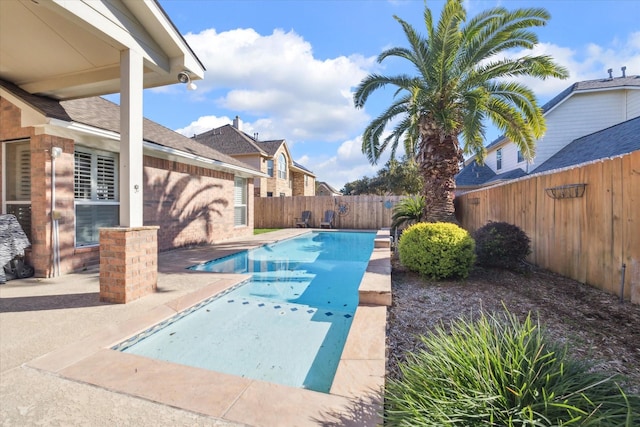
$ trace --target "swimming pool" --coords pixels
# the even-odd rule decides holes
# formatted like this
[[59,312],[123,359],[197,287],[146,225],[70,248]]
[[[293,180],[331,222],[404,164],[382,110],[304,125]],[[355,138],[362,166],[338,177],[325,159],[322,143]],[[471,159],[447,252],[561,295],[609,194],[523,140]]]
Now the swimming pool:
[[330,389],[358,301],[358,289],[373,249],[375,233],[351,232],[312,232],[301,236],[191,267],[195,270],[230,273],[250,273],[252,278],[222,295],[218,295],[142,334],[113,348],[120,351],[245,377],[326,392]]

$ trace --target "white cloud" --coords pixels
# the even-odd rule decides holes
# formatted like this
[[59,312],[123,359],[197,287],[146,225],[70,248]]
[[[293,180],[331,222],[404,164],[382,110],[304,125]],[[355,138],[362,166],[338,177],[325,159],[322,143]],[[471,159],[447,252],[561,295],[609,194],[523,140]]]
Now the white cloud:
[[[197,98],[216,104],[230,116],[237,114],[244,119],[243,129],[249,136],[259,132],[259,139],[286,139],[296,160],[314,172],[319,180],[328,182],[339,190],[347,182],[366,176],[373,177],[388,159],[388,153],[373,167],[361,152],[361,133],[369,121],[379,99],[384,105],[391,100],[387,93],[379,94],[368,103],[366,111],[353,108],[352,91],[369,72],[385,72],[372,56],[353,55],[322,59],[315,58],[311,44],[293,31],[274,30],[271,34],[262,35],[251,29],[238,29],[219,33],[211,29],[197,34],[187,34],[185,38],[207,68],[205,80],[198,82]],[[627,65],[627,74],[640,74],[640,32],[630,34],[625,40],[613,40],[608,45],[592,44],[570,48],[550,43],[541,43],[531,51],[513,52],[514,57],[528,53],[550,55],[569,70],[571,76],[567,80],[550,79],[543,81],[536,79],[523,79],[543,103],[577,81],[606,77],[607,68],[614,68],[614,76],[620,76],[620,66]],[[178,131],[188,136],[230,123],[232,119],[221,114],[201,117]]]
[[627,66],[627,75],[640,73],[640,32],[630,33],[626,40],[612,40],[608,47],[593,43],[574,49],[560,46],[550,43],[541,43],[531,50],[514,52],[511,56],[515,57],[527,54],[534,55],[551,55],[557,63],[567,68],[570,75],[566,80],[555,79],[542,80],[531,78],[518,79],[529,86],[540,99],[547,100],[561,92],[575,82],[608,77],[607,69],[612,68],[614,77],[622,76],[621,67]]
[[360,55],[344,56],[322,60],[314,58],[311,45],[295,32],[276,29],[269,35],[261,35],[252,29],[238,29],[220,33],[210,29],[197,34],[188,33],[185,37],[207,69],[204,80],[198,82],[199,96],[207,97],[217,90],[227,91],[215,100],[219,106],[238,113],[269,120],[273,138],[283,138],[292,143],[304,140],[335,142],[349,137],[369,119],[365,112],[354,108],[351,96],[352,89],[368,74],[368,68],[374,64],[374,58],[366,58]]

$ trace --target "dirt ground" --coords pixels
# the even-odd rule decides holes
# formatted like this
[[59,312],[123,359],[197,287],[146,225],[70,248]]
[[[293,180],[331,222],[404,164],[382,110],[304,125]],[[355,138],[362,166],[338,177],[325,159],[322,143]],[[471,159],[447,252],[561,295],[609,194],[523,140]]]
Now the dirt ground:
[[463,317],[467,319],[478,316],[480,312],[504,312],[503,304],[512,313],[523,319],[531,311],[533,321],[538,319],[549,337],[567,345],[569,354],[577,358],[594,362],[594,369],[621,374],[627,379],[622,383],[627,392],[640,393],[640,305],[634,305],[627,301],[620,303],[619,298],[595,288],[535,267],[526,275],[500,270],[475,268],[466,280],[432,282],[406,270],[394,258],[392,273],[393,304],[389,311],[387,336],[388,346],[388,373],[392,378],[398,375],[397,362],[404,360],[406,352],[416,350],[420,344],[416,336],[424,333],[443,322],[446,326],[450,321]]

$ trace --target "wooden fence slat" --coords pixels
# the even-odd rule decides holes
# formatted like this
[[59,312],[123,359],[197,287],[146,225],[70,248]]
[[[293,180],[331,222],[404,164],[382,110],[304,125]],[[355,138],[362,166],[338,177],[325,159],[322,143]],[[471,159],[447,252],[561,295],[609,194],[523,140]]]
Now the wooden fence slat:
[[[312,214],[311,224],[317,227],[322,219],[326,210],[332,210],[336,211],[335,222],[336,228],[351,229],[378,229],[391,226],[392,218],[392,208],[405,196],[367,196],[302,196],[288,197],[254,198],[255,207],[254,212],[254,228],[287,228],[295,226],[295,218],[299,218],[303,210],[310,210]],[[341,211],[340,206],[346,207],[345,211]]]
[[[532,240],[532,253],[528,259],[535,264],[615,294],[619,293],[622,262],[627,266],[625,281],[625,296],[636,302],[640,301],[640,198],[640,150],[620,157],[594,162],[578,167],[533,176],[487,188],[470,191],[457,197],[457,215],[462,225],[469,231],[474,231],[490,221],[505,221],[520,226]],[[583,198],[553,199],[545,194],[545,188],[574,183],[587,183]]]

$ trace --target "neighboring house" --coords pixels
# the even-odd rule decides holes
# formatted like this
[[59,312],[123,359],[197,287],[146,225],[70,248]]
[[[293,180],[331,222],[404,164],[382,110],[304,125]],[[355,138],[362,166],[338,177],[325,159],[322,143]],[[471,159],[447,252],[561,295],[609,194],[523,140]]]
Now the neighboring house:
[[252,137],[242,131],[242,121],[236,116],[232,125],[225,125],[192,137],[197,141],[244,162],[268,175],[254,180],[254,197],[303,196],[315,196],[316,178],[313,173],[293,160],[285,140],[277,140],[259,141],[257,134]]
[[342,196],[342,193],[331,186],[328,183],[321,181],[317,183],[316,194],[316,195],[321,196]]
[[[120,157],[118,150],[120,106],[99,97],[62,101],[29,94],[10,83],[0,80],[0,105],[2,113],[2,165],[6,178],[3,190],[3,212],[15,214],[32,241],[32,258],[38,276],[51,276],[51,242],[45,230],[49,222],[49,207],[54,203],[60,225],[59,250],[63,257],[60,268],[62,273],[75,271],[98,262],[99,248],[99,228],[119,225]],[[160,251],[188,245],[213,243],[234,237],[251,235],[253,231],[253,210],[252,206],[253,178],[265,175],[238,160],[196,142],[145,118],[143,125],[143,216],[144,226],[158,226],[157,244]],[[49,160],[49,153],[57,146],[62,150],[53,164]],[[55,166],[55,178],[50,177]],[[27,119],[30,126],[23,126]]]
[[[640,76],[625,76],[579,82],[572,85],[543,106],[547,129],[545,135],[536,142],[536,155],[531,163],[527,162],[514,144],[502,135],[487,146],[487,155],[483,166],[478,165],[474,158],[469,158],[456,178],[457,191],[463,191],[489,185],[542,171],[545,164],[544,170],[549,170],[549,161],[568,145],[587,135],[595,135],[587,141],[594,146],[588,160],[607,157],[611,151],[620,151],[610,146],[632,147],[634,143],[617,140],[602,141],[598,138],[606,138],[608,134],[599,132],[640,116]],[[572,164],[582,163],[584,156],[575,156]],[[629,137],[629,133],[621,132],[620,136]]]

